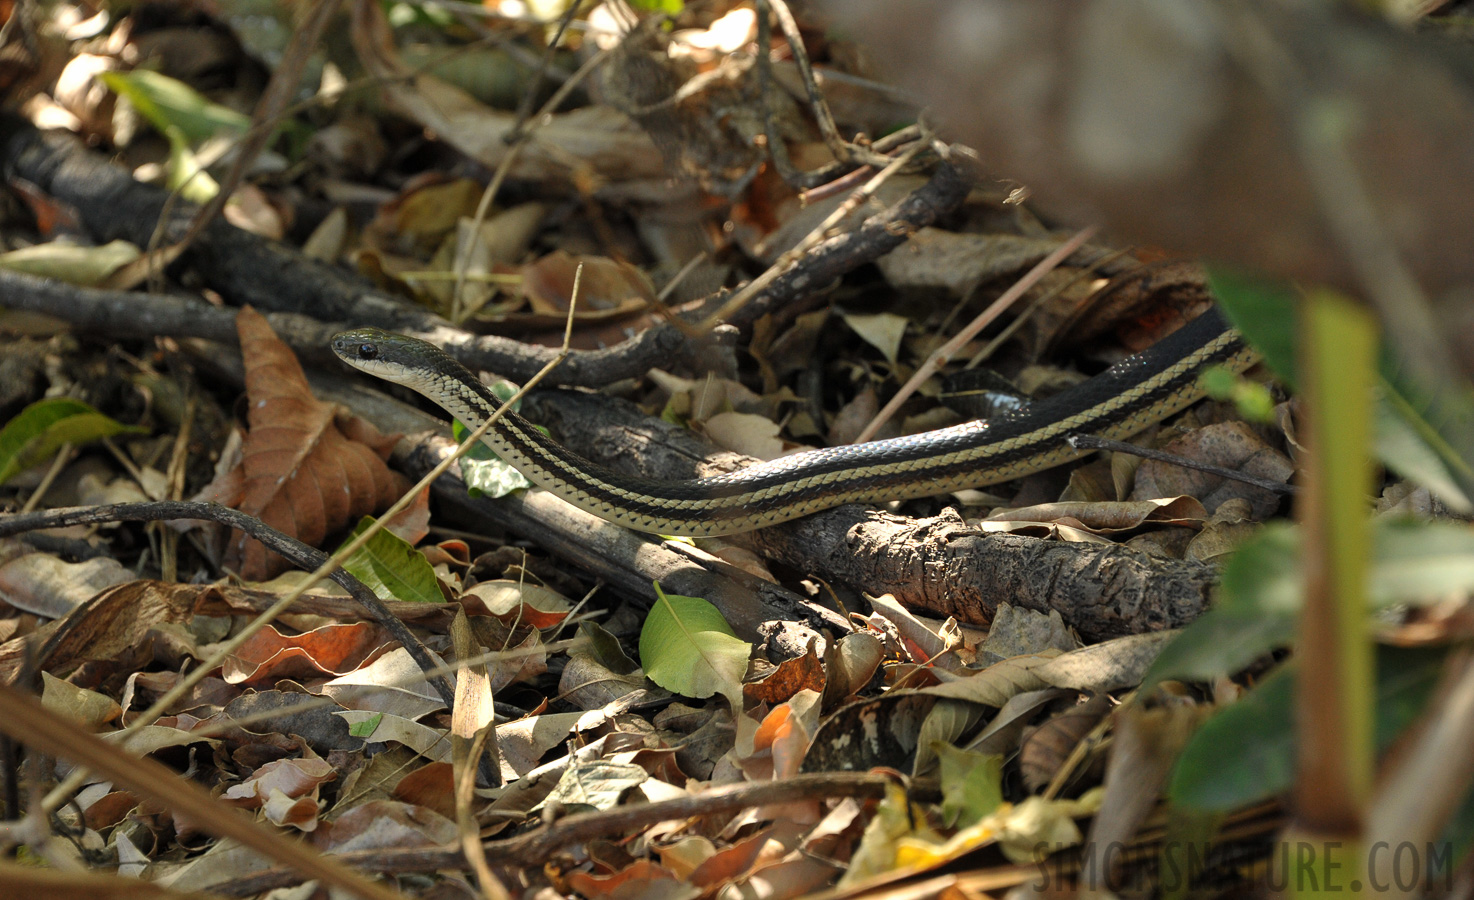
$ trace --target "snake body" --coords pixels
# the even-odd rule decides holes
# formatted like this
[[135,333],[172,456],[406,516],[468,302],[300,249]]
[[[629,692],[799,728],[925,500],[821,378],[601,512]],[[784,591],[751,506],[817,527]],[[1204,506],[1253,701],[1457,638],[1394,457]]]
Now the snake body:
[[[1201,399],[1198,374],[1212,364],[1243,372],[1258,358],[1213,309],[1156,344],[1079,385],[1017,413],[910,436],[804,452],[748,467],[732,474],[692,480],[656,480],[615,472],[569,451],[509,410],[482,438],[491,449],[536,484],[599,517],[636,530],[669,535],[707,536],[749,531],[847,503],[907,499],[1002,482],[1064,463],[1091,451],[1071,448],[1066,439],[1075,434],[1121,440]],[[475,376],[437,347],[416,339],[371,328],[342,332],[332,340],[333,351],[350,366],[417,391],[475,430],[503,405]]]

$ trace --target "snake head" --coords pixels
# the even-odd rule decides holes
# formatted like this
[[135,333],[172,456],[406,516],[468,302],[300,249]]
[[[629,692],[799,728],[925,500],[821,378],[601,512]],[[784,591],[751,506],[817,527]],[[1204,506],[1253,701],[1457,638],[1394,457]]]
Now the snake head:
[[357,368],[367,368],[361,364],[393,359],[392,346],[395,339],[403,338],[375,328],[362,328],[339,333],[332,339],[331,346],[335,354],[345,362]]
[[373,328],[362,328],[339,333],[331,341],[332,351],[347,365],[380,378],[420,390],[422,385],[446,375],[476,380],[441,349],[418,339]]

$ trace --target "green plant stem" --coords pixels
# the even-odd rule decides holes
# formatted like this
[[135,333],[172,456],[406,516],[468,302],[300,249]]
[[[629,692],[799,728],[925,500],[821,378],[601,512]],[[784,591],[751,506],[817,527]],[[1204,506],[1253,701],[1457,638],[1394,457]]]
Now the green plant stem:
[[1305,404],[1303,435],[1309,449],[1298,513],[1304,533],[1306,598],[1299,637],[1298,744],[1295,841],[1309,841],[1313,854],[1288,854],[1290,889],[1299,896],[1358,893],[1363,883],[1360,837],[1373,783],[1374,747],[1373,656],[1366,624],[1370,533],[1366,498],[1371,491],[1372,402],[1376,371],[1377,325],[1368,311],[1330,290],[1311,291],[1300,304],[1300,382]]

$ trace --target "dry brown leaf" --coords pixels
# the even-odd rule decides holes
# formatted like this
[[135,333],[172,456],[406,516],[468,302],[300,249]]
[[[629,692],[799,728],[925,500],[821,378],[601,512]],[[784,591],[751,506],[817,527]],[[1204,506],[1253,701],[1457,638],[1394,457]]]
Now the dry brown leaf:
[[314,842],[320,850],[341,853],[378,849],[442,846],[456,839],[454,823],[430,809],[386,800],[376,800],[354,807],[318,830],[314,836]]
[[244,781],[227,789],[221,799],[231,805],[249,809],[261,809],[276,792],[293,799],[310,797],[315,799],[319,785],[337,778],[337,772],[331,764],[316,756],[307,756],[302,758],[278,760],[264,764]]
[[368,662],[388,640],[380,626],[360,622],[326,625],[298,635],[284,635],[270,624],[259,630],[225,660],[222,666],[222,678],[229,684],[267,684],[283,678],[302,679],[345,674],[356,670]]
[[1051,718],[1025,738],[1020,749],[1019,765],[1024,782],[1030,791],[1036,791],[1049,783],[1069,758],[1076,745],[1093,730],[1109,711],[1111,703],[1106,695],[1098,695],[1085,703],[1067,710]]
[[455,813],[453,765],[447,762],[430,762],[409,773],[399,780],[392,792],[392,799],[405,803],[430,809],[449,819],[454,819]]
[[[361,518],[391,504],[408,487],[403,477],[389,470],[385,462],[397,436],[381,435],[371,425],[313,397],[299,362],[290,349],[278,339],[263,317],[247,306],[236,318],[244,358],[249,428],[244,444],[240,473],[242,494],[236,508],[313,547]],[[245,580],[266,580],[288,568],[285,561],[242,533],[234,533],[227,549],[226,564],[237,568]]]
[[623,312],[638,311],[655,299],[655,291],[648,277],[632,265],[603,256],[572,255],[563,250],[557,250],[526,266],[522,270],[522,289],[530,301],[534,312],[556,317],[559,322],[566,316],[578,270],[582,266],[582,275],[578,277],[578,312],[583,315],[592,312],[616,310]]
[[746,698],[767,703],[771,705],[787,702],[800,690],[823,692],[825,684],[824,670],[815,650],[815,641],[811,641],[804,655],[781,663],[774,671],[759,682],[743,685],[743,691]]
[[[186,621],[193,613],[194,604],[200,593],[199,586],[169,584],[151,581],[134,581],[105,590],[61,619],[30,635],[17,637],[0,646],[0,680],[11,681],[25,659],[31,642],[50,648],[44,664],[52,674],[65,675],[84,662],[95,661],[114,671],[135,670],[154,658],[149,633],[156,625]],[[93,672],[92,684],[105,673]]]
[[1209,517],[1201,502],[1189,495],[1151,500],[1047,503],[1018,509],[1001,509],[988,516],[990,521],[1041,522],[1059,523],[1098,534],[1112,534],[1132,530],[1147,524],[1165,524],[1198,527]]
[[134,580],[133,572],[111,557],[101,557],[77,563],[68,563],[52,555],[41,553],[30,553],[18,557],[0,566],[0,599],[18,609],[48,618],[61,618],[101,591],[112,586]]
[[[1287,482],[1294,471],[1294,465],[1283,453],[1268,444],[1249,426],[1242,422],[1230,421],[1208,425],[1182,437],[1162,448],[1165,452],[1281,483]],[[1278,494],[1240,482],[1227,480],[1215,475],[1153,460],[1145,460],[1137,471],[1133,500],[1186,495],[1198,497],[1208,512],[1215,512],[1221,504],[1235,498],[1248,500],[1257,519],[1267,518],[1281,505],[1282,497]]]
[[[671,897],[696,896],[699,892],[696,888],[684,885],[672,872],[649,860],[638,860],[623,870],[607,875],[597,875],[581,872],[570,873],[567,879],[567,885],[589,899],[615,895],[623,896],[626,892],[620,888],[639,886],[638,896]],[[668,887],[669,892],[650,893]],[[682,893],[683,888],[690,893]]]
[[[488,168],[495,168],[513,147],[506,139],[521,122],[516,114],[485,106],[466,93],[425,72],[414,70],[402,60],[393,44],[393,34],[382,10],[374,3],[353,3],[351,35],[358,58],[379,82],[390,105]],[[509,168],[510,178],[567,182],[575,177],[619,181],[631,179],[665,179],[664,162],[648,137],[624,115],[608,107],[590,106],[547,117],[536,133],[536,139],[522,147]]]

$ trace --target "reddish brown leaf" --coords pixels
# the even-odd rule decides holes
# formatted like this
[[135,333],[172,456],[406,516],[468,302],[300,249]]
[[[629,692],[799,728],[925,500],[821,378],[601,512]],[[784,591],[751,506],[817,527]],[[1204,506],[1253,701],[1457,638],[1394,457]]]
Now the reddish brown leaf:
[[579,311],[585,314],[610,310],[631,311],[641,309],[654,298],[654,291],[647,276],[630,264],[599,256],[573,256],[562,250],[558,250],[523,268],[522,288],[536,312],[559,317],[566,315],[579,265],[583,266],[578,299]]
[[284,635],[270,624],[259,631],[228,657],[222,667],[222,678],[230,684],[269,683],[280,678],[310,678],[324,675],[335,676],[356,670],[368,660],[372,653],[387,641],[379,626],[365,623],[327,625],[299,635]]
[[816,653],[812,640],[805,655],[785,661],[760,682],[745,684],[743,688],[745,698],[761,701],[772,705],[786,702],[799,691],[807,689],[822,693],[825,685],[825,676],[823,667]]
[[402,777],[392,791],[392,799],[405,803],[430,809],[449,819],[454,819],[455,813],[453,765],[445,762],[431,762]]
[[[249,429],[243,448],[244,493],[238,508],[288,535],[315,546],[334,533],[346,529],[361,517],[388,506],[407,487],[403,479],[384,464],[394,440],[313,396],[293,351],[278,339],[263,317],[247,306],[236,318],[245,363]],[[286,569],[286,562],[238,532],[232,536],[225,560],[249,580],[265,580]]]
[[647,860],[638,860],[622,871],[608,875],[597,875],[581,872],[572,872],[567,879],[568,886],[586,897],[597,898],[606,896],[614,892],[627,883],[643,883],[646,887],[653,888],[657,882],[669,882],[674,886],[681,884],[669,870]]

